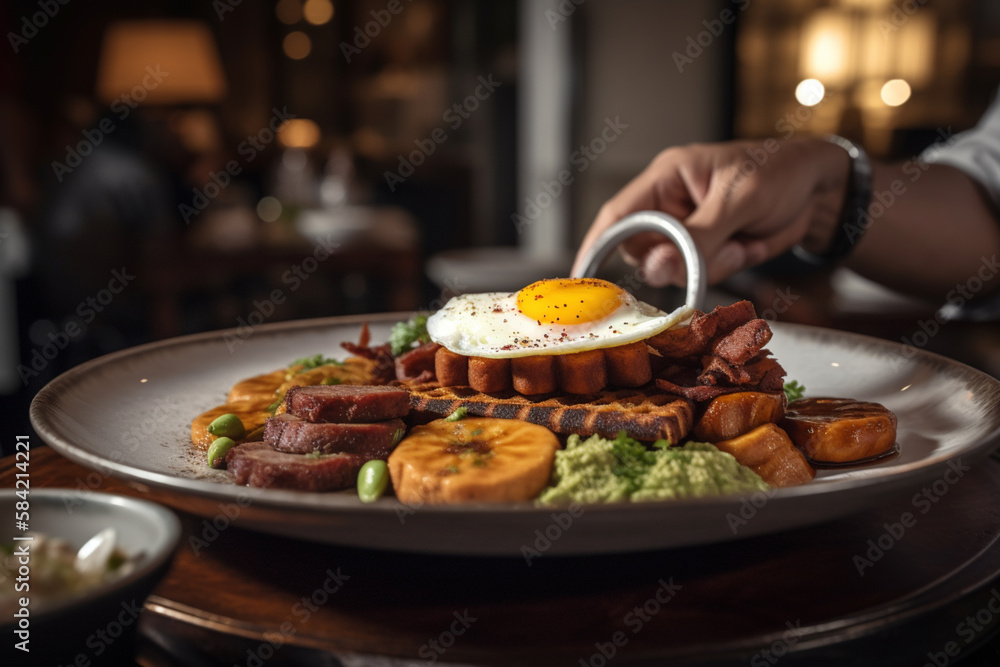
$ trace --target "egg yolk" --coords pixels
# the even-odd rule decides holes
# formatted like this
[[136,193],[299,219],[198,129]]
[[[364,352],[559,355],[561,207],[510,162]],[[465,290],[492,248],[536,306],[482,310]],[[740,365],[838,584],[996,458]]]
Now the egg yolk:
[[604,280],[587,278],[585,279],[549,279],[536,282],[520,290],[517,295],[517,305],[520,312],[540,323],[571,325],[601,320],[617,310],[626,300],[626,293],[619,286]]

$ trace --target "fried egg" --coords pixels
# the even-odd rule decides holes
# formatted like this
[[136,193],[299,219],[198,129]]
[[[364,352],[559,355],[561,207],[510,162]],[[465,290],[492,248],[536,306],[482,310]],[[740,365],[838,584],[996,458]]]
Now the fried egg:
[[646,339],[687,319],[693,311],[685,305],[668,314],[637,299],[619,286],[604,280],[587,278],[583,279],[551,279],[538,281],[514,293],[497,292],[461,295],[450,300],[427,320],[427,330],[431,339],[457,354],[493,358],[509,358],[536,355],[555,355],[618,346]]

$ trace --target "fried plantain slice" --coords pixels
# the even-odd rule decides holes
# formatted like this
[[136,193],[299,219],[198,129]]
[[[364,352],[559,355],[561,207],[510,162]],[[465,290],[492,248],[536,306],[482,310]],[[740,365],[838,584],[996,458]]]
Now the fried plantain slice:
[[710,442],[726,440],[742,435],[766,423],[776,423],[784,416],[785,402],[784,391],[773,392],[743,391],[718,396],[710,401],[695,426],[692,434],[695,439]]
[[553,433],[544,427],[519,421],[487,418],[465,418],[454,422],[438,420],[413,428],[388,458],[388,465],[396,496],[404,503],[442,503],[523,501],[536,497],[545,486],[550,476],[559,441]]
[[795,444],[812,461],[826,463],[845,463],[868,459],[888,451],[895,446],[897,421],[895,415],[881,404],[842,398],[803,398],[788,404],[785,416],[780,423]]
[[737,461],[753,470],[767,483],[775,487],[797,486],[811,481],[815,475],[815,471],[783,430],[775,424],[767,423],[739,437],[715,443],[716,447],[722,451],[732,454]]

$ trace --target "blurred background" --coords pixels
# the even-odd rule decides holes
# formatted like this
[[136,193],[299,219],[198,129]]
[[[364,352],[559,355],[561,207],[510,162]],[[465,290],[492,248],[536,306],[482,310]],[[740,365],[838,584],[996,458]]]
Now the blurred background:
[[[600,206],[665,147],[693,142],[834,133],[862,142],[876,158],[911,160],[924,148],[976,123],[1000,83],[1000,3],[984,0],[221,0],[211,2],[7,0],[0,13],[0,238],[0,442],[9,454],[14,435],[27,433],[30,397],[57,374],[84,361],[126,347],[178,335],[307,317],[432,308],[459,292],[518,288],[538,278],[566,275],[573,252]],[[782,258],[713,289],[714,303],[749,297],[771,319],[831,326],[908,342],[942,303],[919,302],[884,290],[845,271],[818,271]],[[996,324],[948,322],[924,345],[1000,375]],[[604,275],[664,308],[679,302],[675,290],[650,290],[622,263],[610,263]]]

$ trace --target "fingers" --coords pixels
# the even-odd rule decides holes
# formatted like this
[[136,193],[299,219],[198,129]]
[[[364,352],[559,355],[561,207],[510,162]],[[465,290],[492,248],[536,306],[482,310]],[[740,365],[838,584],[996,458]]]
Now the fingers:
[[695,210],[684,221],[686,228],[707,262],[714,259],[722,266],[735,265],[743,261],[742,244],[730,245],[732,236],[749,223],[749,217],[753,215],[753,209],[748,206],[740,206],[723,180],[717,177]]
[[790,223],[772,234],[759,240],[764,247],[765,259],[773,258],[787,251],[802,241],[805,232],[813,215],[813,210],[811,206],[807,206],[798,211],[793,217]]
[[[708,284],[718,283],[734,274],[762,263],[772,256],[767,239],[738,240],[734,239],[725,243],[714,255],[705,257]],[[663,287],[669,285],[686,285],[687,268],[679,250],[670,241],[654,245],[644,257],[640,265],[643,269],[645,282],[652,287]]]
[[[746,158],[747,145],[742,144],[722,144],[665,150],[640,174],[603,206],[583,241],[573,271],[581,269],[581,258],[604,232],[622,218],[634,212],[647,209],[663,211],[681,219],[705,260],[709,283],[714,283],[775,256],[800,240],[809,222],[811,211],[809,195],[813,190],[811,171],[803,168],[803,161],[793,148],[785,148],[760,169],[745,175],[740,169]],[[663,235],[648,233],[629,238],[621,247],[627,262],[645,269],[645,281],[654,286],[684,283],[686,271],[679,251]]]
[[712,258],[706,261],[709,284],[715,284],[751,266],[746,244],[737,240],[730,240],[724,244]]
[[684,265],[679,251],[671,242],[667,241],[653,246],[646,254],[641,265],[645,273],[644,278],[646,283],[653,287],[662,287],[673,284],[684,284]]
[[627,239],[621,244],[620,249],[625,261],[631,265],[636,266],[641,265],[649,252],[657,246],[663,244],[670,244],[669,238],[662,234],[655,232],[644,232],[635,235]]
[[[582,258],[601,235],[620,219],[632,213],[645,210],[660,210],[683,220],[694,209],[694,203],[684,181],[678,174],[678,150],[663,152],[641,173],[630,182],[601,208],[580,246],[573,267],[574,275],[582,266]],[[661,235],[650,234],[642,238],[629,239],[625,247],[626,258],[638,263],[644,258],[649,247],[657,242],[666,239]]]
[[767,242],[763,240],[756,240],[744,241],[744,247],[746,254],[746,261],[745,268],[750,268],[758,265],[772,258],[772,256],[769,251]]

